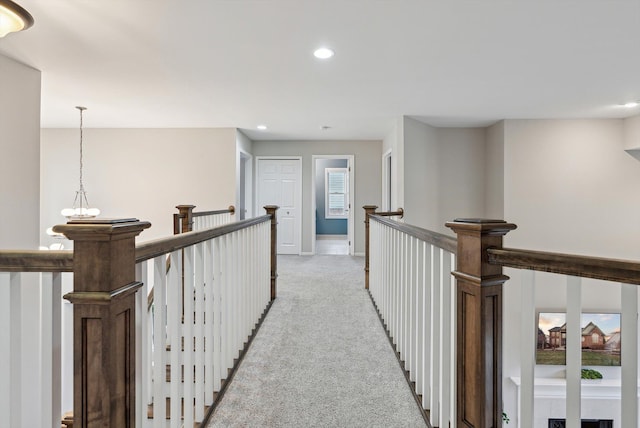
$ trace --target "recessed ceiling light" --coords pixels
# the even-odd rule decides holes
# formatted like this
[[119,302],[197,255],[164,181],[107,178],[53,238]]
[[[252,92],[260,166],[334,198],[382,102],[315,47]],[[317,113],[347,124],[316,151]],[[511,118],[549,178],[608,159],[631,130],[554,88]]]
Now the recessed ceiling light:
[[623,103],[623,107],[629,108],[633,108],[638,106],[640,103],[637,101],[630,101],[632,102],[628,102],[624,104]]
[[259,130],[267,130],[267,126],[265,125],[261,125],[263,124],[257,126],[258,131]]
[[322,59],[326,59],[330,58],[334,56],[334,51],[328,48],[324,47],[323,47],[314,51],[314,56],[317,58]]

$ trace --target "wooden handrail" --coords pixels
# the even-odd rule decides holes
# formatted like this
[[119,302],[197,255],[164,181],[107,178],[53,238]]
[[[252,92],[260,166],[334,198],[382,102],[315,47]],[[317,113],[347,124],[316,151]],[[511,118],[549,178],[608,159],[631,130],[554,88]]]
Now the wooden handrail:
[[500,249],[490,248],[487,251],[489,263],[506,267],[541,271],[567,275],[640,285],[640,262],[575,255],[538,251],[504,248]]
[[376,213],[369,216],[371,218],[387,226],[407,234],[413,237],[431,244],[454,254],[457,254],[457,239],[453,237],[408,224],[399,222],[381,217],[381,215],[387,215],[387,213]]
[[200,231],[186,232],[181,234],[142,243],[136,246],[136,263],[144,261],[165,254],[211,239],[271,220],[271,215],[263,215],[263,216],[232,223],[214,228]]
[[228,209],[218,210],[207,211],[197,212],[193,212],[192,215],[194,217],[206,216],[211,215],[225,214],[226,213],[235,214],[235,207],[231,204]]
[[0,250],[0,272],[73,272],[73,251],[67,250]]
[[379,216],[383,216],[387,217],[398,216],[402,219],[404,215],[404,211],[403,208],[399,208],[395,211],[381,212],[377,212],[371,213]]
[[193,230],[193,218],[198,217],[228,213],[234,216],[235,212],[235,207],[231,204],[227,209],[196,212],[194,212],[195,205],[179,205],[175,207],[179,210],[179,213],[173,213],[174,234],[178,234],[188,232]]
[[[271,220],[271,216],[266,215],[259,217],[253,218],[203,231],[189,232],[142,243],[136,245],[136,263],[140,262],[211,239],[264,222]],[[0,250],[0,272],[73,272],[73,251],[69,250]]]

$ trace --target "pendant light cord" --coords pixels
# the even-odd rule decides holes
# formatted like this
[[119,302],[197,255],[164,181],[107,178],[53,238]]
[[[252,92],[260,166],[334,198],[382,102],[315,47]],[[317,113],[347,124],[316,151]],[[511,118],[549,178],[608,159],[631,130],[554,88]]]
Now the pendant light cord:
[[[80,165],[79,172],[80,191],[84,192],[83,181],[83,111],[86,110],[86,107],[77,106],[76,108],[80,111],[80,157],[79,161]],[[81,203],[82,205],[82,200]]]

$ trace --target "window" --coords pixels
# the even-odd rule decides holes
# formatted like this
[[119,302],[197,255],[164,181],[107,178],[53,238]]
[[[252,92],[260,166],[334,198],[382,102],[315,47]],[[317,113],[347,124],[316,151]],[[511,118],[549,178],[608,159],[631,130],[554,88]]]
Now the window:
[[349,199],[348,194],[349,190],[348,175],[348,168],[325,168],[325,218],[348,218],[349,208]]

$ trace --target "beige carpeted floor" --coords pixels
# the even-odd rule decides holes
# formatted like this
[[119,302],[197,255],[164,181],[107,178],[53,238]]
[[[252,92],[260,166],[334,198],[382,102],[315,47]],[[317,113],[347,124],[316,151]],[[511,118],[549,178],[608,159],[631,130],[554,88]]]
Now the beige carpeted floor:
[[364,286],[363,258],[346,256],[279,256],[278,296],[213,417],[208,427],[421,427],[425,425]]

